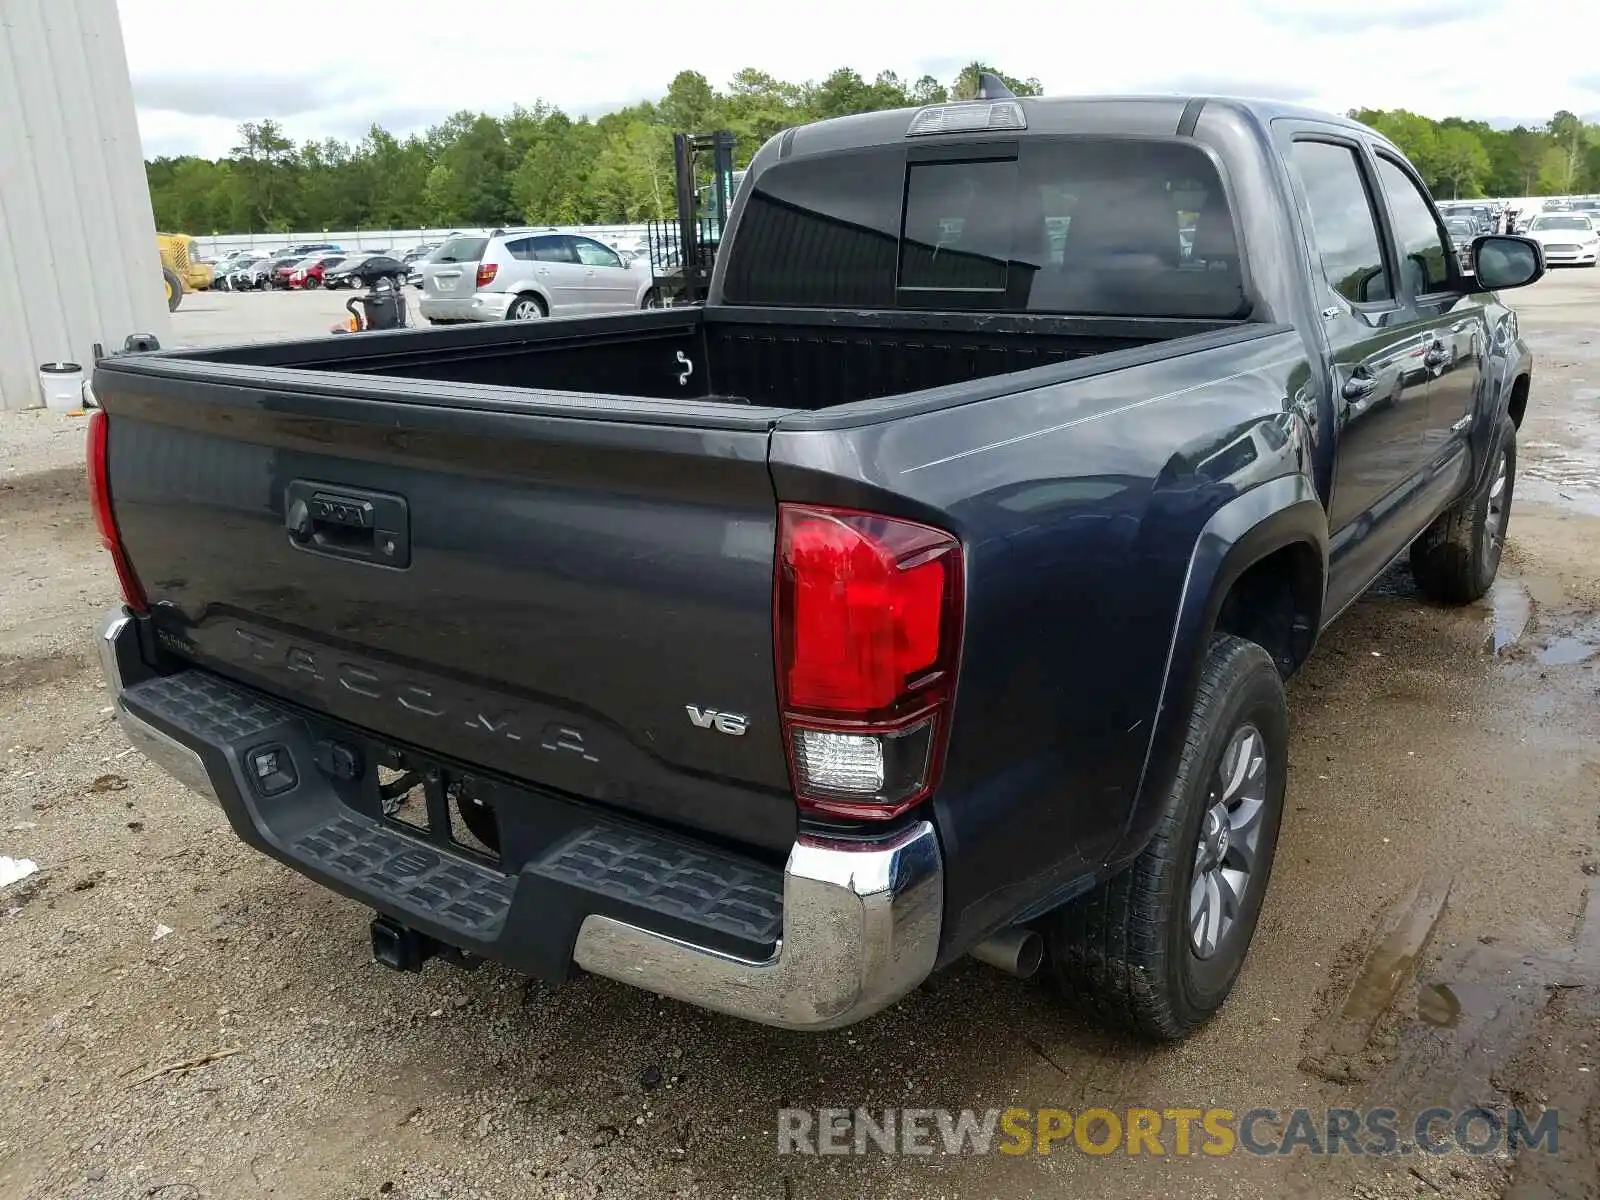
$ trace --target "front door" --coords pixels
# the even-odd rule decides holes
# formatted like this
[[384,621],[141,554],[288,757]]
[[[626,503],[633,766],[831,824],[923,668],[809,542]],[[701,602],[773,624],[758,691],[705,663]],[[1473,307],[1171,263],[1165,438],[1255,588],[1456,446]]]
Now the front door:
[[1433,474],[1442,473],[1449,478],[1434,481],[1439,491],[1450,494],[1470,464],[1469,439],[1482,380],[1483,358],[1490,334],[1481,297],[1464,291],[1458,264],[1451,254],[1448,240],[1414,175],[1402,163],[1379,150],[1375,155],[1377,173],[1388,202],[1393,237],[1407,291],[1420,321],[1430,333],[1423,360],[1430,376],[1426,420],[1422,432],[1423,465]]
[[1320,304],[1320,317],[1331,354],[1333,401],[1337,430],[1328,509],[1334,586],[1326,607],[1331,618],[1412,539],[1416,531],[1408,528],[1407,500],[1420,466],[1423,431],[1427,423],[1430,374],[1426,359],[1433,332],[1406,300],[1384,246],[1377,196],[1362,148],[1352,140],[1319,132],[1293,135],[1290,156]]
[[588,311],[595,312],[633,309],[636,305],[638,277],[624,265],[619,255],[613,250],[590,238],[574,236],[570,239],[580,262],[585,268],[584,286],[588,300]]

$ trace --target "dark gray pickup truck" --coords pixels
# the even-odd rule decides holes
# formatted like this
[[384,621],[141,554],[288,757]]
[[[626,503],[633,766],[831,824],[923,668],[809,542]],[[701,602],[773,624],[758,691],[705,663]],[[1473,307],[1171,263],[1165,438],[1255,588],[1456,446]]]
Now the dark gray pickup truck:
[[1408,547],[1419,587],[1444,604],[1474,600],[1497,572],[1532,364],[1498,289],[1534,282],[1545,264],[1526,238],[1477,237],[1467,276],[1414,169],[1371,129],[1313,112],[1215,98],[999,99],[845,118],[783,132],[750,163],[705,307],[111,358],[98,363],[89,461],[95,507],[125,595],[99,646],[120,719],[134,745],[220,807],[249,844],[374,909],[373,953],[390,966],[488,958],[552,981],[580,968],[754,1021],[815,1030],[865,1018],[966,953],[1024,975],[1040,965],[1060,992],[1153,1037],[1180,1037],[1221,1005],[1240,970],[1266,888],[1283,808],[1287,761],[1285,685],[1329,622]]

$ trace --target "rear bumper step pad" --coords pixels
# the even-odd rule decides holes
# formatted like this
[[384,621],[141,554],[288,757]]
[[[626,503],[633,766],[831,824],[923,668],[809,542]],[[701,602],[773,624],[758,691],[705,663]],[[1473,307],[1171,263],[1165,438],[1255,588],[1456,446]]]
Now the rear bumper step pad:
[[[319,770],[314,746],[335,731],[361,743],[366,736],[297,712],[259,692],[197,668],[155,678],[140,663],[135,619],[119,613],[106,621],[99,649],[120,722],[134,745],[188,786],[220,805],[239,837],[295,869],[444,943],[556,981],[574,966],[736,1016],[790,1028],[826,1028],[852,1023],[902,996],[926,976],[936,959],[941,916],[942,865],[932,825],[918,822],[877,843],[799,839],[784,870],[609,816],[556,796],[506,783],[491,784],[507,852],[517,847],[517,861],[504,869],[469,852],[407,833],[384,817],[371,779],[341,780]],[[275,754],[267,783],[248,767]]]

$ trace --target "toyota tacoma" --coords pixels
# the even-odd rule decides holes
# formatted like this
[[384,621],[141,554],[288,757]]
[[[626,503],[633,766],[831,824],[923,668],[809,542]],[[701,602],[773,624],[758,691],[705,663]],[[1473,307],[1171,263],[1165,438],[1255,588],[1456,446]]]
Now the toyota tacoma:
[[98,644],[119,719],[134,746],[219,807],[246,843],[373,909],[373,953],[388,966],[490,959],[550,981],[581,969],[742,1018],[795,1029],[836,1028],[882,1010],[959,956],[978,955],[1152,1038],[1180,1038],[1220,1007],[1239,973],[1265,896],[1284,807],[1289,735],[1284,687],[1329,623],[1403,554],[1426,598],[1459,605],[1485,593],[1504,547],[1532,359],[1497,291],[1535,282],[1545,263],[1534,241],[1479,235],[1464,269],[1420,177],[1391,142],[1350,119],[1223,97],[1017,98],[991,90],[986,99],[842,118],[783,131],[757,153],[743,180],[703,307],[121,356],[98,363],[88,455],[94,508],[124,593]]

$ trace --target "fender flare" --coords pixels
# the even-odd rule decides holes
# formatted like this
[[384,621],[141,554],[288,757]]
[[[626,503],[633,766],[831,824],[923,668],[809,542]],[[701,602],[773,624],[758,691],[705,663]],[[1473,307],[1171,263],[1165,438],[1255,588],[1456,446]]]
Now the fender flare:
[[1141,852],[1155,826],[1160,798],[1181,749],[1201,667],[1221,608],[1231,588],[1249,568],[1275,552],[1297,543],[1309,546],[1316,554],[1321,568],[1313,635],[1320,629],[1328,571],[1328,529],[1326,511],[1310,477],[1290,475],[1271,480],[1228,501],[1211,516],[1196,538],[1179,598],[1149,743],[1123,834],[1106,866],[1112,874]]

